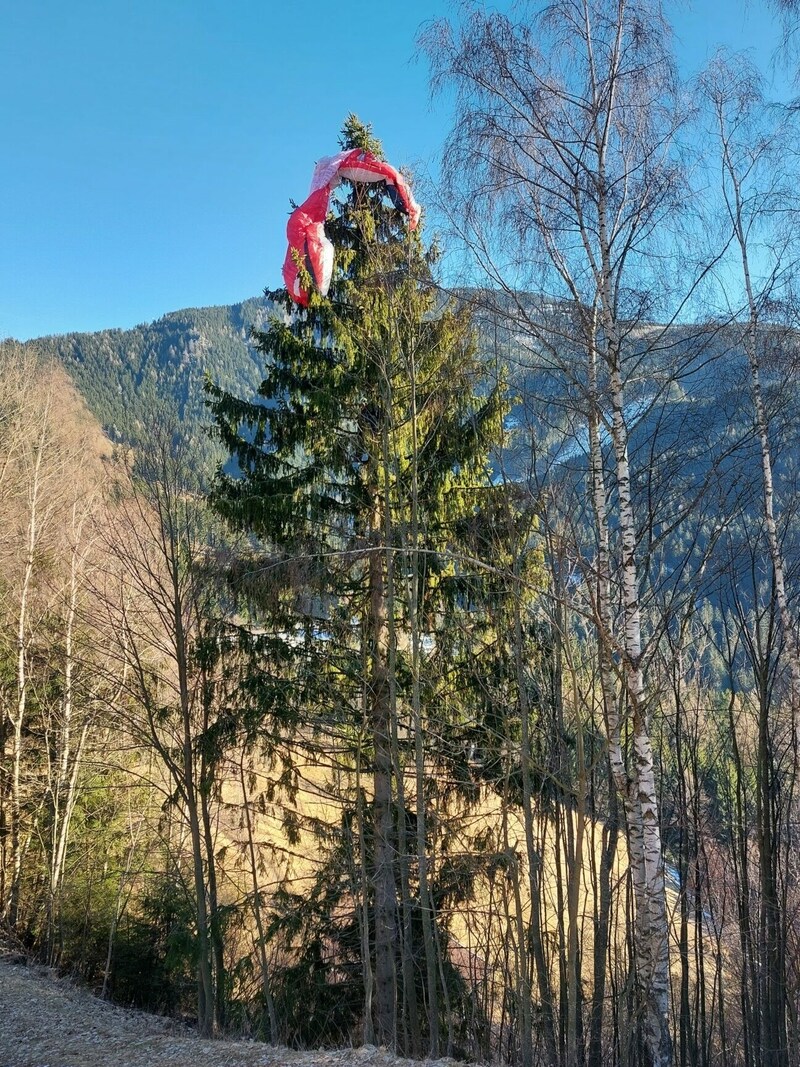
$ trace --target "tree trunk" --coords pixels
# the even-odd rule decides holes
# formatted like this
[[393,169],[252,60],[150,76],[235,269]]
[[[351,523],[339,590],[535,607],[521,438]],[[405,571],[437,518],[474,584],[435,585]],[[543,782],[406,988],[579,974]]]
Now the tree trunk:
[[384,555],[380,548],[381,530],[380,512],[377,507],[373,523],[373,549],[369,555],[369,611],[367,633],[371,646],[369,693],[370,716],[374,748],[374,841],[373,845],[375,974],[375,1036],[380,1045],[395,1049],[397,1038],[397,986],[395,956],[397,937],[396,912],[397,908],[394,865],[395,843],[393,829],[391,725],[391,708],[388,671],[388,633],[384,565]]
[[[411,576],[408,591],[408,612],[411,631],[412,657],[412,722],[414,734],[416,797],[416,837],[421,918],[426,969],[426,984],[428,1005],[429,1055],[433,1060],[439,1056],[439,1006],[437,984],[437,954],[432,897],[430,892],[425,775],[425,762],[421,694],[421,624],[420,535],[418,482],[419,442],[416,391],[416,371],[413,350],[407,354],[410,391],[410,416],[412,439],[412,474],[410,528],[410,546],[406,544],[406,557]],[[446,995],[445,982],[442,987]]]
[[8,916],[12,930],[17,924],[22,872],[23,852],[21,834],[22,802],[21,789],[22,740],[28,693],[27,647],[28,605],[39,533],[39,511],[43,462],[50,403],[46,407],[29,477],[26,551],[20,594],[16,638],[16,700],[12,717],[12,755],[10,829],[11,859],[12,872]]
[[205,881],[206,869],[203,853],[203,837],[198,800],[198,785],[196,775],[188,671],[188,648],[183,619],[183,605],[178,586],[177,560],[172,560],[173,604],[173,625],[178,674],[182,731],[182,788],[188,816],[192,854],[198,949],[198,1029],[203,1036],[211,1036],[214,1030],[215,1002],[211,964],[208,910]]
[[632,503],[623,393],[618,351],[612,351],[611,381],[613,418],[612,433],[616,463],[619,518],[622,536],[622,560],[624,639],[624,670],[626,697],[631,710],[633,731],[633,788],[629,793],[629,810],[635,830],[631,835],[631,860],[636,910],[636,953],[644,1038],[648,1067],[663,1067],[673,1061],[669,1025],[669,944],[661,835],[652,746],[649,731],[649,713],[641,664],[642,646],[636,553],[636,533]]
[[546,1055],[551,1067],[557,1067],[559,1060],[556,1036],[551,976],[545,955],[543,938],[544,928],[541,904],[541,857],[535,843],[533,821],[533,805],[531,780],[532,758],[530,736],[530,705],[523,663],[521,605],[522,591],[517,573],[515,577],[517,584],[514,617],[514,641],[516,676],[521,726],[521,753],[523,820],[525,835],[531,912],[530,916],[529,935],[535,970]]
[[256,853],[253,824],[244,767],[244,751],[239,758],[239,771],[244,815],[247,834],[248,855],[252,888],[253,914],[257,931],[257,941],[256,946],[261,972],[262,990],[269,1020],[269,1039],[272,1044],[279,1044],[280,1037],[271,986],[261,905],[261,893],[258,874],[258,861]]

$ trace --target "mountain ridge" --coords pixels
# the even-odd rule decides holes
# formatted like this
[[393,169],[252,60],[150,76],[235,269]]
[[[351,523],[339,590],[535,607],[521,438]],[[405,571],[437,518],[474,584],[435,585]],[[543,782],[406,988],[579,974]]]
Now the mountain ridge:
[[243,393],[254,392],[261,380],[261,359],[249,341],[250,326],[263,326],[272,305],[266,297],[252,297],[234,304],[180,309],[168,312],[156,320],[128,329],[117,328],[43,336],[24,342],[6,341],[3,345],[12,344],[64,367],[112,443],[135,446],[140,444],[152,419],[160,414],[180,421],[205,460],[209,460],[213,449],[202,429],[205,419],[203,381],[207,373],[224,388]]

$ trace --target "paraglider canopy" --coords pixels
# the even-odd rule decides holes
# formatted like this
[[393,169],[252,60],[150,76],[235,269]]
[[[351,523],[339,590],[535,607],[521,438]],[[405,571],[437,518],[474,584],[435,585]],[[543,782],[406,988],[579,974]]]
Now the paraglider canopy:
[[407,215],[409,229],[414,230],[418,224],[421,210],[414,198],[407,183],[399,171],[367,150],[354,148],[320,159],[313,172],[310,196],[291,213],[287,226],[288,248],[283,267],[283,275],[287,290],[294,301],[301,306],[307,307],[310,295],[300,281],[300,264],[304,266],[321,295],[327,295],[332,276],[334,249],[324,230],[331,192],[344,180],[359,183],[386,182],[386,190],[396,207]]

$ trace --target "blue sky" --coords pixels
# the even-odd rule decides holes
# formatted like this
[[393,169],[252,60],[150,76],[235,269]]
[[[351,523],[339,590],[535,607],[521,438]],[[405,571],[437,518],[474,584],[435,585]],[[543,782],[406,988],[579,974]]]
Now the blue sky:
[[[349,110],[372,122],[391,163],[431,172],[447,129],[446,103],[429,103],[426,63],[414,59],[414,39],[422,21],[456,10],[449,0],[407,0],[403,3],[233,0],[0,0],[0,142],[5,148],[0,179],[0,336],[20,337],[133,325],[182,307],[235,302],[279,284],[289,197],[304,198],[315,159],[336,150],[337,131]],[[719,44],[750,49],[758,62],[769,64],[778,31],[761,0],[697,0],[673,10],[680,61],[687,72],[698,69]]]

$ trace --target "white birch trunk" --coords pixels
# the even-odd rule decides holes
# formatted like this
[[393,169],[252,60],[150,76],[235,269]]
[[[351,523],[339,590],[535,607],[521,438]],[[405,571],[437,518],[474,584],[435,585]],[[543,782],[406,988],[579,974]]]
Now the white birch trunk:
[[642,1001],[644,1035],[653,1067],[661,1067],[673,1061],[669,1028],[669,938],[660,823],[647,698],[641,662],[642,652],[641,618],[636,557],[636,528],[632,501],[627,428],[624,416],[624,395],[619,363],[619,350],[612,346],[613,363],[611,369],[612,435],[616,464],[619,521],[622,539],[622,570],[625,696],[632,716],[634,759],[628,802],[631,862],[636,911],[637,973]]
[[614,286],[620,283],[612,242],[614,212],[608,202],[607,153],[612,118],[616,108],[616,89],[621,68],[625,4],[621,1],[617,15],[617,34],[610,66],[611,90],[607,110],[603,107],[601,83],[595,76],[588,6],[584,5],[587,17],[586,37],[588,42],[593,93],[607,121],[594,127],[597,156],[598,217],[597,256],[590,259],[594,265],[600,324],[604,335],[604,355],[609,375],[612,415],[611,431],[616,469],[618,523],[620,528],[623,623],[623,664],[624,696],[633,724],[633,764],[625,797],[628,820],[630,863],[634,891],[636,963],[645,1050],[650,1067],[668,1067],[672,1062],[672,1046],[669,1025],[669,936],[657,791],[649,726],[649,711],[642,667],[641,613],[636,555],[636,527],[632,496],[622,365],[622,342],[618,325]]

